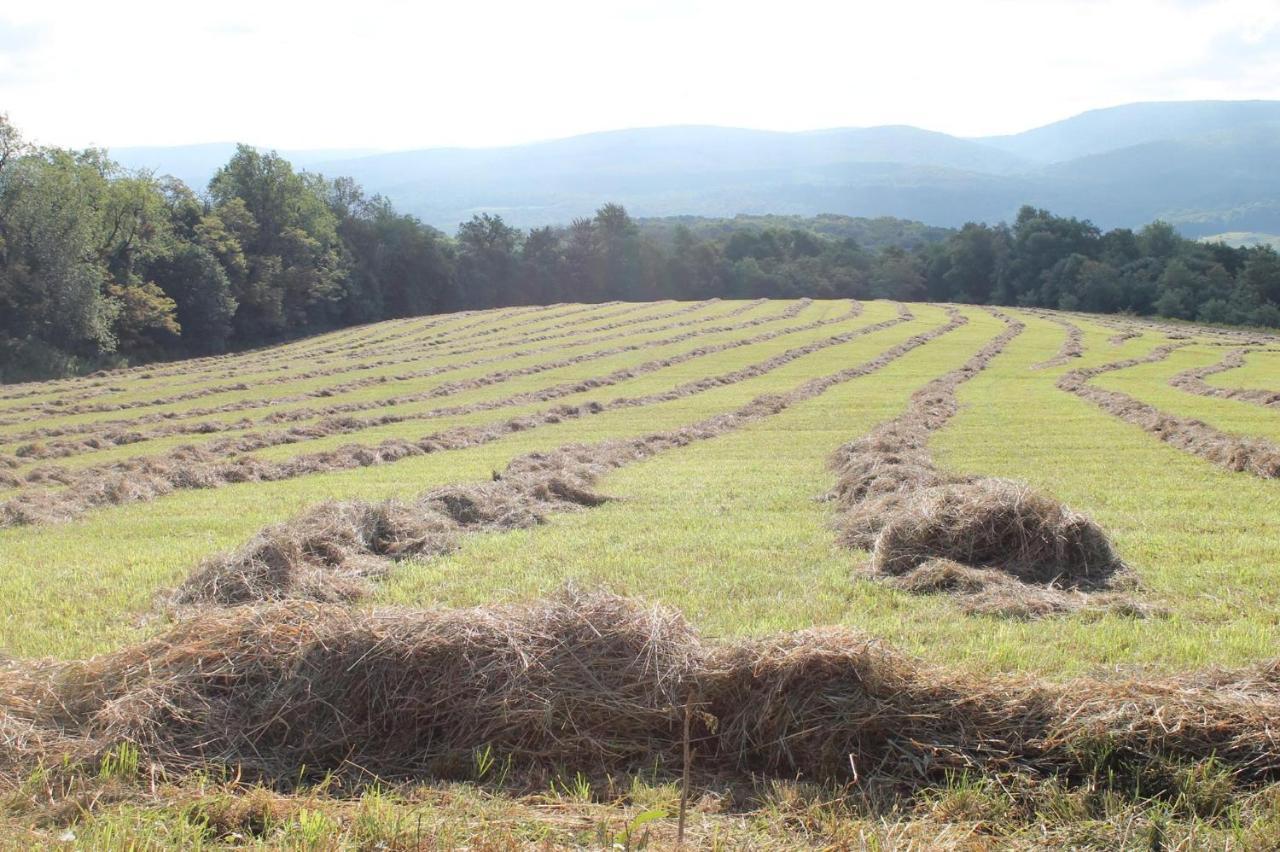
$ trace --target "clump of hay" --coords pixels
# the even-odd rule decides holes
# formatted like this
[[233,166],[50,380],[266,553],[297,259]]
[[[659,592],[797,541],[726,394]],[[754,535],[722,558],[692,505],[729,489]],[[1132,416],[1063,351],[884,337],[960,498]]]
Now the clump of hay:
[[886,580],[888,585],[915,594],[935,594],[952,596],[965,614],[1014,619],[1031,619],[1078,612],[1133,618],[1145,618],[1164,614],[1163,610],[1137,600],[1130,595],[1116,589],[1132,585],[1132,579],[1108,578],[1108,590],[1091,592],[1023,582],[996,568],[978,568],[943,558],[933,558]]
[[538,475],[516,473],[489,483],[441,487],[428,492],[411,504],[393,500],[375,504],[358,501],[324,503],[295,519],[267,528],[240,550],[208,559],[168,599],[176,607],[235,604],[290,599],[336,602],[364,597],[371,591],[371,582],[387,575],[390,560],[441,555],[455,549],[461,533],[526,528],[542,522],[548,512],[601,504],[608,499],[591,491],[585,481],[594,473],[587,465],[570,466],[568,456],[554,456]]
[[373,504],[355,502],[322,504],[293,521],[266,529],[240,550],[205,561],[170,599],[175,606],[206,604],[226,605],[280,599],[287,597],[324,601],[338,601],[359,598],[369,592],[368,581],[386,575],[387,561],[376,557],[395,557],[418,553],[445,552],[456,527],[440,514],[413,511],[412,507],[396,502]]
[[952,560],[971,566],[996,568],[1024,582],[1075,588],[1097,588],[1123,567],[1104,531],[1090,519],[1020,483],[996,479],[985,479],[922,489],[888,518],[877,535],[871,561],[872,570],[899,576],[932,559]]
[[[982,370],[1022,329],[1022,324],[995,310],[1008,327],[965,364],[926,385],[912,396],[906,412],[836,451],[831,463],[838,481],[827,497],[837,502],[839,540],[847,547],[871,551],[868,575],[915,594],[942,593],[956,596],[964,612],[1012,617],[1038,617],[1092,607],[1097,603],[1076,592],[1111,590],[1119,584],[1132,585],[1132,578],[1103,530],[1096,523],[1051,498],[1015,481],[957,475],[938,470],[928,450],[928,438],[957,412],[956,388]],[[1143,614],[1147,609],[1134,603],[1129,611]]]

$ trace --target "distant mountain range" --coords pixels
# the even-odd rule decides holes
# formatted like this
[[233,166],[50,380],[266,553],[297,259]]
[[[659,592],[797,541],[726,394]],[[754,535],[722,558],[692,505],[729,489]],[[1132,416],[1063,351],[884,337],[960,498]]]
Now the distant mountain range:
[[[636,216],[768,214],[803,215],[895,216],[939,226],[1011,219],[1021,204],[1040,205],[1060,214],[1085,217],[1104,227],[1138,226],[1161,217],[1189,236],[1237,232],[1280,233],[1280,101],[1202,101],[1133,104],[1093,111],[1014,135],[967,139],[907,126],[849,128],[793,133],[699,126],[665,127],[604,132],[517,146],[483,149],[444,148],[382,153],[363,151],[280,151],[300,168],[353,177],[369,192],[386,195],[400,208],[448,232],[477,212],[492,212],[519,226],[565,223],[609,201],[621,202]],[[120,148],[111,154],[126,166],[153,168],[201,188],[234,150],[234,144],[214,144],[159,148]]]

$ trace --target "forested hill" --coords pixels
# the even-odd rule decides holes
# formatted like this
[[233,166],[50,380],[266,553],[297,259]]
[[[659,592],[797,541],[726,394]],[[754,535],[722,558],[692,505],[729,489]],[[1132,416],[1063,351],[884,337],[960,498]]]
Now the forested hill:
[[352,324],[427,313],[534,303],[664,299],[838,297],[1014,304],[1106,312],[1123,311],[1205,321],[1280,326],[1280,257],[1267,245],[1241,248],[1190,241],[1165,222],[1104,232],[1087,221],[1024,206],[1009,225],[969,224],[954,231],[891,218],[752,216],[724,219],[637,220],[620,204],[606,203],[567,225],[519,229],[493,213],[470,216],[451,236],[397,210],[386,198],[367,195],[355,181],[296,170],[286,158],[240,145],[204,187],[121,167],[101,152],[27,146],[7,119],[0,118],[0,381],[72,374],[107,366],[242,348]]

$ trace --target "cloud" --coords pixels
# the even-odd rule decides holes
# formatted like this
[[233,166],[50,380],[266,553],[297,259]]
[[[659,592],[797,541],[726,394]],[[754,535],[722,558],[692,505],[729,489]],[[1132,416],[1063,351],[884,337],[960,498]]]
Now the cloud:
[[493,0],[486,4],[430,4],[396,0],[281,2],[225,0],[217,4],[177,4],[160,0],[68,1],[17,6],[0,32],[0,79],[5,79],[5,107],[29,135],[60,144],[166,144],[233,139],[287,148],[507,144],[607,128],[676,123],[707,123],[783,129],[905,123],[966,135],[1016,131],[1088,109],[1136,100],[1206,97],[1280,97],[1280,4],[1272,0],[970,0],[904,0],[894,3],[631,0],[605,4],[591,0]]
[[15,54],[28,52],[37,48],[43,36],[45,28],[34,24],[17,24],[0,20],[0,55],[7,58]]
[[7,86],[29,85],[33,79],[31,56],[40,48],[44,35],[44,27],[31,24],[15,24],[0,20],[0,84]]

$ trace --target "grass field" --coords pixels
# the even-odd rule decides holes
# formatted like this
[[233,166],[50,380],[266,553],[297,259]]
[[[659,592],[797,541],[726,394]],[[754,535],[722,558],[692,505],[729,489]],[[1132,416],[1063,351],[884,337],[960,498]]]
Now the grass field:
[[[1243,365],[1207,377],[1212,387],[1280,391],[1280,338],[1241,343],[1212,329],[1179,330],[1135,321],[1120,339],[1112,319],[968,306],[759,301],[516,308],[362,326],[259,351],[40,384],[0,387],[0,669],[0,814],[8,845],[74,843],[89,848],[175,848],[255,845],[322,848],[670,847],[681,797],[681,765],[656,746],[649,760],[537,758],[549,750],[471,742],[465,766],[351,779],[352,752],[239,777],[234,749],[204,730],[199,756],[169,735],[201,713],[158,691],[95,699],[94,712],[69,709],[72,688],[110,696],[180,664],[183,677],[252,648],[247,632],[200,663],[130,663],[128,678],[102,675],[130,660],[170,659],[191,619],[271,618],[305,598],[358,625],[476,606],[480,625],[493,607],[602,592],[673,608],[710,649],[834,641],[817,636],[871,636],[924,667],[919,682],[972,683],[977,704],[1006,695],[1113,695],[1115,707],[1141,706],[1156,693],[1199,707],[1214,745],[1192,748],[1170,724],[1135,749],[1121,744],[1153,714],[1059,754],[1043,740],[1017,760],[948,740],[930,753],[917,739],[849,746],[847,766],[831,771],[799,758],[807,736],[849,737],[866,701],[854,690],[818,724],[763,744],[765,718],[755,719],[754,747],[785,755],[758,765],[717,746],[717,765],[692,781],[687,843],[703,848],[1268,847],[1280,843],[1280,747],[1266,715],[1280,704],[1274,661],[1280,629],[1280,480],[1264,465],[1232,470],[1220,448],[1248,442],[1256,460],[1280,446],[1280,409],[1171,386],[1176,374],[1214,364],[1234,345],[1248,348]],[[910,469],[891,496],[918,513],[931,495],[1013,489],[1085,515],[1105,535],[1124,584],[1072,584],[1069,571],[1036,586],[1023,556],[978,556],[977,544],[926,540],[916,567],[940,566],[991,587],[921,589],[875,569],[883,555],[836,532],[865,504],[844,502],[832,455],[897,417],[916,439],[880,448],[876,471]],[[419,517],[393,548],[335,538],[332,504],[322,534],[296,520],[325,503],[388,500]],[[1211,430],[1217,450],[1178,440],[1059,386],[1068,373],[1130,359],[1138,363],[1089,378],[1091,386]],[[226,564],[252,594],[235,600],[174,597],[199,568]],[[1058,611],[974,607],[992,592],[1065,602]],[[569,719],[552,741],[582,736],[586,710],[545,709]],[[365,724],[370,711],[328,705],[349,729]],[[455,495],[489,501],[467,516],[453,510]],[[727,736],[724,718],[707,724],[706,742]],[[987,527],[1009,520],[985,505]],[[787,701],[809,688],[797,673]],[[288,648],[307,648],[305,623]],[[256,735],[287,714],[277,706]]]
[[1268,391],[1280,391],[1280,351],[1260,350],[1245,357],[1245,366],[1213,376],[1208,379],[1209,383],[1216,386],[1226,388],[1238,387]]

